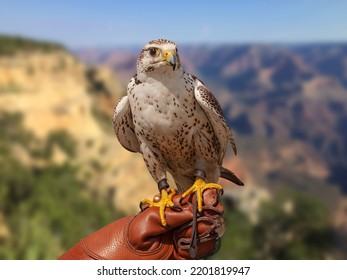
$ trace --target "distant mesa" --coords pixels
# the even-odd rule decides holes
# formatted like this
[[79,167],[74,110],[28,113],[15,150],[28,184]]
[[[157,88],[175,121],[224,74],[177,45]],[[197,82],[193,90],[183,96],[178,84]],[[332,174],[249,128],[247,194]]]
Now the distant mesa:
[[0,35],[0,55],[12,56],[19,52],[30,52],[35,51],[50,52],[60,50],[65,50],[65,47],[61,44],[42,41],[18,36]]

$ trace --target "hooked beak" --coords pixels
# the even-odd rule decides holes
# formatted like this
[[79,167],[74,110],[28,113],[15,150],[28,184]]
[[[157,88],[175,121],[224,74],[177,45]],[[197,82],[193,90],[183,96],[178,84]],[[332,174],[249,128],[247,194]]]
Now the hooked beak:
[[177,59],[176,54],[174,51],[167,51],[163,53],[162,61],[166,62],[168,64],[173,67],[173,71],[174,71],[176,67],[176,63]]

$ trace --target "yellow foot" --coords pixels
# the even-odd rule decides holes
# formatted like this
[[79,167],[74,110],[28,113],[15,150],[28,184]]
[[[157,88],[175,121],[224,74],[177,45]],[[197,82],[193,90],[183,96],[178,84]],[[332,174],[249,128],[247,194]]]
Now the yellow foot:
[[193,186],[186,191],[182,194],[182,199],[186,197],[192,193],[195,192],[196,194],[198,206],[198,211],[201,212],[202,212],[202,202],[203,200],[202,195],[204,190],[206,189],[210,189],[214,188],[220,190],[222,189],[222,186],[218,184],[214,183],[205,183],[203,179],[199,178],[198,178],[193,185]]
[[176,193],[176,189],[172,189],[168,192],[164,187],[161,192],[161,197],[157,200],[158,199],[153,199],[153,201],[152,201],[148,199],[143,199],[140,204],[146,204],[150,206],[151,207],[159,207],[159,211],[161,222],[161,224],[165,227],[167,226],[167,222],[165,216],[165,208],[168,207],[175,207],[174,202],[173,204],[172,198]]

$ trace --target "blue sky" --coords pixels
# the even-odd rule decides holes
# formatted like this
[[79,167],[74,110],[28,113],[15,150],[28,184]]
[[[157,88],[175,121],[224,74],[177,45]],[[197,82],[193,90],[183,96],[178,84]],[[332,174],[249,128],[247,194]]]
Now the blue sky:
[[45,1],[31,0],[0,0],[0,33],[20,35],[41,39],[57,41],[70,47],[119,46],[134,44],[144,45],[149,40],[159,38],[165,38],[173,40],[179,43],[223,43],[227,42],[236,43],[281,43],[341,41],[347,42],[347,1],[341,0],[256,0],[183,1],[177,0],[145,1],[125,0],[121,1],[101,0],[96,1],[68,0],[50,0]]

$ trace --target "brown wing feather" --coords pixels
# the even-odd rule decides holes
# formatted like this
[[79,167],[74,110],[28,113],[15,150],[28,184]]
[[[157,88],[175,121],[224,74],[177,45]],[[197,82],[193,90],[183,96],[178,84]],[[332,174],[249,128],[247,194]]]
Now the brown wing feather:
[[119,141],[123,147],[132,152],[140,152],[140,146],[137,138],[134,131],[134,127],[132,115],[129,102],[128,101],[128,97],[124,96],[116,105],[114,111],[113,120],[112,118],[115,133]]
[[231,142],[230,143],[236,156],[237,153],[237,149],[232,132],[226,123],[222,109],[216,98],[214,96],[200,80],[193,76],[193,78],[195,81],[195,97],[198,102],[204,111],[211,122],[214,129],[221,144],[223,153],[223,158],[226,150],[227,142]]

